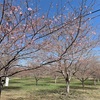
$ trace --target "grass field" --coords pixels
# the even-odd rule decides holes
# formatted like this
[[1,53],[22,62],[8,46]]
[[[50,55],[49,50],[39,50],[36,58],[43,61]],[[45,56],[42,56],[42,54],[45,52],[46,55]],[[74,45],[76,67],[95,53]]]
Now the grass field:
[[9,87],[4,87],[1,98],[1,100],[100,100],[100,82],[95,86],[93,85],[93,81],[89,80],[84,83],[86,84],[84,89],[82,88],[81,83],[77,80],[73,79],[71,82],[70,88],[70,92],[66,97],[65,88],[66,86],[64,81],[63,79],[59,79],[57,80],[57,84],[54,83],[54,80],[53,80],[49,78],[41,79],[39,82],[38,86],[35,85],[35,80],[31,78],[25,78],[21,79],[17,78],[12,78],[10,79],[10,83]]

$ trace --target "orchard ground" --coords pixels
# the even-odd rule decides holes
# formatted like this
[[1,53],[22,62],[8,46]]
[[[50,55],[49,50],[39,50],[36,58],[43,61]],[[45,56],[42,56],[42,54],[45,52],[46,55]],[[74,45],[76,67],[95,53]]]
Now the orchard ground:
[[87,80],[85,83],[85,88],[83,89],[81,85],[81,82],[75,79],[72,79],[71,82],[70,86],[71,90],[70,88],[70,93],[67,95],[66,96],[65,90],[66,84],[65,86],[65,81],[61,78],[58,79],[56,84],[55,84],[53,79],[49,78],[46,78],[39,80],[39,82],[37,86],[35,84],[35,80],[32,78],[10,78],[10,83],[9,87],[4,87],[1,98],[1,100],[100,100],[100,82],[95,85],[97,86],[93,85],[93,80]]

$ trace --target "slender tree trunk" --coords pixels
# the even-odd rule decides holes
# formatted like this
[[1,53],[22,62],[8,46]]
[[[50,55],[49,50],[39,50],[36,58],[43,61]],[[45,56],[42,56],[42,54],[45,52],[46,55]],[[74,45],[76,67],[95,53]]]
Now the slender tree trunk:
[[0,76],[0,97],[1,99],[1,94],[3,85],[2,82],[2,78]]
[[70,81],[68,75],[66,78],[66,93],[69,93],[70,91]]
[[37,87],[38,83],[39,79],[36,77],[35,76],[36,85]]
[[66,83],[67,87],[66,85],[66,92],[69,93],[70,91],[70,82],[68,80]]
[[55,85],[57,82],[57,78],[59,77],[55,77]]
[[94,85],[96,85],[96,78],[94,78]]
[[100,79],[98,77],[97,81],[99,84]]
[[82,79],[81,83],[82,81],[82,86],[84,89],[84,79]]
[[36,85],[38,85],[38,79],[36,79]]
[[35,76],[34,76],[36,83],[36,85],[38,85],[38,81],[39,79]]

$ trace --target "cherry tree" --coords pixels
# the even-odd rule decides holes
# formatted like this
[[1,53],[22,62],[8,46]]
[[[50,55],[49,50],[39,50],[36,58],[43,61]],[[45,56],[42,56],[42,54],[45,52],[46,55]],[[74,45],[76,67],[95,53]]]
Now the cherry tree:
[[[48,68],[45,66],[42,67],[38,69],[35,69],[31,71],[29,71],[31,72],[27,74],[31,74],[29,76],[35,79],[36,85],[38,85],[39,81],[40,80],[44,78],[44,77],[48,75]],[[31,64],[30,67],[34,68],[32,67],[34,66],[36,66]]]
[[[38,58],[37,53],[38,55],[38,50],[40,53],[40,49],[42,51],[44,50],[42,48],[49,44],[46,42],[47,38],[47,36],[56,32],[62,28],[64,26],[57,24],[56,26],[52,24],[54,19],[50,20],[48,17],[44,16],[44,14],[37,16],[39,12],[37,6],[37,5],[30,7],[30,4],[28,0],[24,0],[22,5],[20,5],[19,1],[17,6],[16,3],[18,1],[9,0],[3,0],[1,1],[0,2],[0,7],[1,9],[0,14],[1,18],[0,19],[0,58],[1,56],[0,63],[0,92],[1,90],[2,85],[3,87],[2,80],[6,77],[8,77],[23,71],[32,70],[41,67],[41,63],[35,68],[29,68],[26,66],[19,63],[20,62],[23,60],[27,61],[32,58]],[[23,67],[23,69],[20,69],[16,71],[12,71],[12,73],[11,74],[11,70],[17,67]],[[18,62],[17,64],[15,63]],[[47,64],[46,62],[45,64]],[[24,8],[26,9],[23,9]]]
[[99,40],[93,40],[94,35],[95,35],[93,31],[92,26],[89,25],[90,19],[86,17],[86,19],[83,14],[87,13],[87,8],[83,6],[85,5],[83,4],[81,4],[81,10],[78,12],[80,12],[77,16],[79,17],[76,17],[76,12],[74,12],[67,15],[69,15],[67,20],[66,23],[69,23],[67,25],[63,27],[61,31],[58,32],[58,34],[54,34],[50,39],[52,44],[53,44],[51,54],[53,59],[54,58],[55,60],[55,57],[60,57],[56,64],[57,64],[58,70],[57,72],[61,73],[63,76],[65,80],[66,84],[66,92],[69,93],[69,88],[71,77],[72,77],[74,73],[75,74],[78,69],[77,70],[75,69],[74,71],[74,64],[79,60],[82,55],[84,55],[84,53],[87,53],[97,45],[98,41]]
[[98,57],[94,57],[93,61],[90,63],[92,63],[91,67],[92,67],[93,74],[91,74],[91,78],[93,78],[93,82],[95,86],[97,83],[98,81],[99,83],[100,76],[100,72],[99,61]]
[[[11,76],[20,72],[32,70],[39,68],[45,65],[50,64],[54,62],[67,62],[70,66],[73,61],[71,57],[74,54],[71,52],[69,52],[75,48],[77,52],[77,44],[79,49],[80,48],[79,44],[80,46],[84,42],[86,43],[84,39],[89,39],[91,35],[85,35],[89,33],[92,33],[93,29],[91,32],[89,30],[91,29],[88,24],[90,21],[90,15],[100,11],[100,10],[92,11],[93,2],[89,7],[86,7],[86,0],[82,0],[80,4],[79,9],[77,7],[73,9],[73,8],[70,4],[69,0],[68,0],[67,4],[68,4],[71,10],[67,11],[65,6],[60,9],[56,9],[58,10],[55,14],[50,16],[49,14],[52,7],[52,5],[51,5],[46,13],[40,12],[41,11],[38,7],[38,3],[40,2],[36,0],[35,2],[27,0],[23,0],[23,2],[19,4],[19,0],[18,1],[10,0],[1,0],[0,3],[0,54],[0,93],[1,91],[2,85],[3,87],[2,80],[3,78]],[[30,60],[34,60],[32,61],[38,63],[36,67],[30,67],[26,65],[21,64],[20,62],[24,62],[22,61],[26,62]],[[55,50],[56,45],[57,49],[61,49],[61,51],[58,55]],[[57,48],[57,44],[61,41],[62,41],[64,45],[62,46],[58,46]],[[16,71],[11,71],[11,70],[17,67],[23,67],[22,69],[20,68]],[[30,4],[33,3],[33,6]],[[65,42],[67,43],[65,45],[64,41]],[[69,63],[68,59],[69,60],[71,61]]]
[[96,66],[98,63],[99,62],[95,60],[94,62],[94,57],[87,57],[89,56],[85,57],[77,62],[76,66],[79,65],[78,68],[78,70],[74,75],[77,79],[81,81],[83,89],[85,84],[84,82],[92,75],[93,75],[96,69],[96,67],[94,70],[94,64]]
[[53,64],[50,66],[53,66],[48,68],[49,70],[48,74],[51,78],[55,79],[54,80],[55,85],[57,83],[57,79],[60,78],[61,78],[61,74],[56,71],[58,71],[57,64]]

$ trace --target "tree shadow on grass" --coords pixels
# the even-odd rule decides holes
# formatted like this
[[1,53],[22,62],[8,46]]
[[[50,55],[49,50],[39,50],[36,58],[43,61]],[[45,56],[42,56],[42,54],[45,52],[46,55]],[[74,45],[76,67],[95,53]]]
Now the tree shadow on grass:
[[53,94],[51,93],[57,94],[55,93],[60,94],[62,93],[60,92],[65,92],[65,86],[57,86],[57,88],[55,89],[51,88],[53,89],[49,89],[37,90],[37,94],[43,95],[46,94],[51,94],[49,93]]
[[71,89],[79,89],[83,90],[81,89],[88,90],[96,90],[99,89],[95,87],[91,87],[85,86],[84,88],[81,86],[70,86]]
[[19,97],[15,99],[14,98],[10,98],[7,100],[26,100],[24,98],[20,97]]
[[45,93],[45,95],[53,93],[60,93],[58,90],[58,89],[51,90],[47,89],[43,90],[38,90],[37,93],[39,95],[44,95]]
[[[64,93],[66,96],[66,86],[58,86],[58,88],[54,89],[50,90],[52,89],[39,90],[37,92],[38,95],[42,95],[52,93],[50,94],[54,93],[57,94],[55,93],[63,95]],[[83,88],[82,86],[70,86],[70,94],[68,95],[76,95],[80,93],[81,94],[85,92],[83,90],[97,90],[99,88],[93,87],[86,87],[88,86],[84,87],[84,89]],[[81,90],[83,91],[80,91]]]
[[[88,80],[84,82],[85,85],[89,85],[94,86],[94,81],[92,80]],[[77,85],[81,85],[83,83],[79,82],[75,82],[77,83],[73,83],[71,84]],[[100,82],[96,82],[97,85],[100,85]]]
[[7,91],[16,90],[20,90],[22,88],[19,86],[11,86],[7,87],[3,87],[3,91]]
[[29,84],[24,84],[24,86],[46,86],[50,86],[50,84],[45,84],[39,83],[36,85],[36,83],[27,83]]
[[[94,83],[91,81],[86,81],[84,84],[85,85],[88,86],[86,85],[90,86],[94,86]],[[83,83],[79,82],[77,83],[72,83],[72,85],[77,85],[81,86],[82,84]],[[98,86],[98,83],[97,84]]]
[[12,84],[16,84],[17,83],[18,84],[23,82],[14,81],[9,82]]
[[[56,84],[57,83],[60,84],[58,83],[64,84],[66,82],[63,80],[56,80],[57,81]],[[46,83],[54,83],[55,84],[55,80],[54,79],[50,80],[47,80]]]

